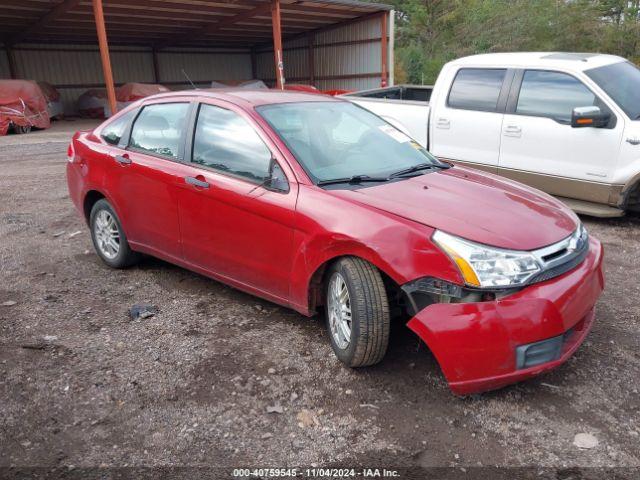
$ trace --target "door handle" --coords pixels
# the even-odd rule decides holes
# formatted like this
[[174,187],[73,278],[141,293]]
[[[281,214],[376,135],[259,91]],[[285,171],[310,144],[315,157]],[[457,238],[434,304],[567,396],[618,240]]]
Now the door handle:
[[132,162],[128,155],[124,154],[125,155],[116,155],[113,157],[115,161],[122,165],[127,165],[132,163]]
[[437,121],[436,127],[438,128],[445,129],[449,129],[450,127],[450,122],[448,119],[444,118],[439,118]]
[[507,127],[506,125],[504,132],[505,136],[520,137],[522,132],[522,131],[521,127],[514,125],[508,125]]
[[209,188],[210,184],[207,182],[198,178],[194,177],[185,177],[185,182],[196,187],[203,188]]
[[626,143],[627,142],[632,145],[640,145],[640,137],[630,137],[626,139]]

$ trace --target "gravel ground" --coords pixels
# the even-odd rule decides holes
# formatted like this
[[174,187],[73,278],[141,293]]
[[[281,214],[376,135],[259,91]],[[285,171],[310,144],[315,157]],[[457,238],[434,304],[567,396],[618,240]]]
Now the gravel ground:
[[[588,467],[608,467],[626,479],[640,473],[640,274],[640,218],[597,220],[585,218],[586,226],[605,244],[607,288],[597,307],[597,320],[588,339],[569,362],[545,376],[494,392],[460,399],[450,393],[433,357],[403,325],[394,325],[390,350],[381,365],[359,370],[344,368],[332,354],[321,315],[310,319],[151,257],[126,272],[107,269],[93,252],[88,231],[68,198],[64,173],[67,142],[43,135],[22,145],[12,136],[0,148],[0,467],[218,466],[225,478],[235,466],[347,466],[419,468],[497,466],[545,468],[556,475],[596,472]],[[142,302],[158,306],[157,315],[132,321],[127,309]],[[597,446],[587,449],[576,448],[573,437],[582,432],[596,438]]]

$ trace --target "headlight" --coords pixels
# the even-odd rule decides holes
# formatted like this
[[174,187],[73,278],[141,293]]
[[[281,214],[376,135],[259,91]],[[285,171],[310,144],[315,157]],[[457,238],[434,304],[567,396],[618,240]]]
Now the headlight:
[[487,288],[520,286],[524,284],[542,269],[535,256],[529,252],[508,250],[491,247],[473,242],[436,230],[432,238],[448,255],[458,267],[467,285],[475,287]]

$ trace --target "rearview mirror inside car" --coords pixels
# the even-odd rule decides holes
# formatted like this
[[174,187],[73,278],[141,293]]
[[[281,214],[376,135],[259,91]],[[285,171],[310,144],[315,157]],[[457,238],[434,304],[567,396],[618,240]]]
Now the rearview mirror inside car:
[[601,128],[607,126],[610,118],[609,114],[602,111],[598,106],[586,106],[584,107],[577,107],[573,109],[571,119],[571,126],[574,128],[590,127]]

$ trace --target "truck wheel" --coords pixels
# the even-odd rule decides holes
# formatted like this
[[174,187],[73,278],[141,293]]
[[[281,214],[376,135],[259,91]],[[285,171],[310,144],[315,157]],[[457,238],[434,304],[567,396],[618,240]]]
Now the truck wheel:
[[334,263],[328,273],[325,287],[326,297],[325,305],[327,326],[332,347],[339,360],[351,367],[369,366],[380,362],[385,355],[389,340],[390,316],[388,300],[384,284],[379,271],[371,264],[361,259],[353,257],[346,257]]
[[138,262],[141,255],[131,250],[120,222],[115,212],[107,200],[101,199],[95,203],[90,214],[90,221],[91,235],[95,250],[103,261],[109,266],[113,268],[124,268],[132,265]]

